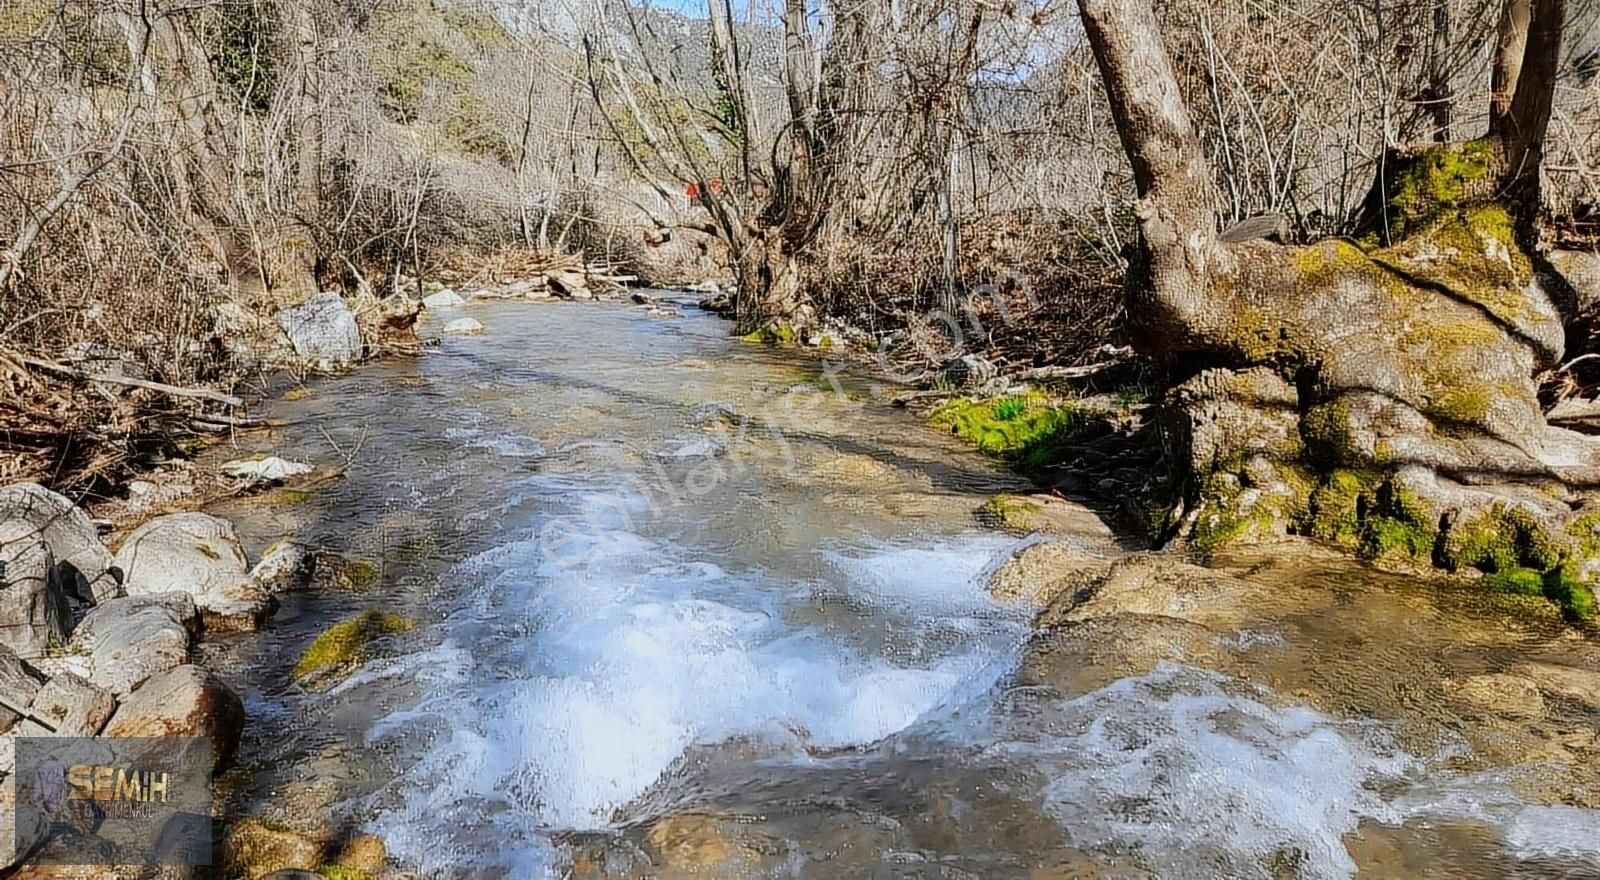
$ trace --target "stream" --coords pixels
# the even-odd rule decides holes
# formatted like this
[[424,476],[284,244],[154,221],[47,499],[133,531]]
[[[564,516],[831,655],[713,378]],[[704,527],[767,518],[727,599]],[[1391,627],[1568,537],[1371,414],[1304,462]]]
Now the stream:
[[[488,327],[484,336],[449,338],[419,358],[390,358],[266,407],[285,427],[233,447],[348,469],[342,478],[309,493],[279,491],[210,508],[236,522],[252,556],[286,535],[379,567],[370,588],[292,593],[264,632],[208,643],[205,657],[243,693],[250,718],[238,766],[221,781],[234,808],[302,825],[323,822],[382,835],[394,864],[420,876],[947,878],[1194,877],[1600,877],[1600,812],[1575,787],[1593,781],[1593,716],[1556,704],[1540,717],[1552,740],[1588,725],[1589,740],[1561,740],[1579,781],[1541,799],[1508,768],[1538,766],[1548,754],[1472,761],[1484,749],[1451,719],[1418,736],[1401,691],[1420,681],[1509,666],[1520,653],[1560,638],[1550,626],[1477,621],[1464,648],[1438,635],[1450,603],[1431,594],[1403,602],[1362,581],[1339,604],[1407,621],[1407,640],[1444,664],[1423,667],[1403,653],[1375,665],[1356,658],[1373,624],[1336,628],[1332,609],[1288,608],[1270,623],[1227,632],[1228,671],[1167,661],[1075,687],[1027,673],[1033,610],[999,603],[984,590],[984,574],[1021,539],[977,526],[972,512],[994,493],[1024,488],[1019,478],[887,403],[872,382],[797,355],[728,338],[728,324],[689,307],[679,319],[655,319],[630,306],[481,303],[462,309]],[[376,643],[353,674],[318,690],[293,680],[295,660],[319,631],[374,608],[419,624]],[[1101,534],[1084,534],[1083,545],[1110,553]],[[1362,681],[1391,666],[1396,680]]]

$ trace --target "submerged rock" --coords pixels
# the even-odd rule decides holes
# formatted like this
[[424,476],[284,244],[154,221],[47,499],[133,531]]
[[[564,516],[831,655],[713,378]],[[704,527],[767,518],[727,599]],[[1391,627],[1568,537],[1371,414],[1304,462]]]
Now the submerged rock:
[[316,637],[301,656],[294,669],[294,678],[308,681],[314,687],[324,685],[354,669],[367,659],[369,644],[386,637],[403,633],[415,628],[416,622],[400,615],[375,610],[371,610],[335,625]]
[[316,567],[316,558],[311,548],[293,541],[278,541],[267,548],[249,574],[254,581],[270,592],[278,593],[301,589],[308,585]]
[[86,513],[63,496],[35,483],[16,483],[0,489],[0,522],[21,521],[29,524],[50,548],[59,584],[68,594],[86,603],[93,603],[118,594],[120,586],[112,555],[102,544],[97,531]]
[[193,596],[207,627],[227,631],[254,630],[270,615],[275,606],[273,598],[249,576],[245,555],[231,523],[202,513],[182,513],[159,517],[141,526],[128,536],[116,554],[117,563],[126,573],[126,590],[130,597],[183,591]]
[[313,296],[300,305],[277,312],[277,321],[289,339],[295,353],[303,362],[320,370],[336,370],[352,365],[360,359],[362,352],[362,339],[357,319],[339,295],[332,292],[323,292]]
[[310,870],[321,864],[323,847],[321,842],[272,820],[256,817],[246,817],[232,823],[222,844],[223,866],[229,876],[254,880],[287,872],[304,873],[321,878]]
[[191,665],[183,665],[149,678],[127,697],[105,726],[105,736],[149,737],[166,736],[203,737],[211,741],[213,769],[226,765],[234,754],[245,720],[242,702],[227,685],[207,670]]

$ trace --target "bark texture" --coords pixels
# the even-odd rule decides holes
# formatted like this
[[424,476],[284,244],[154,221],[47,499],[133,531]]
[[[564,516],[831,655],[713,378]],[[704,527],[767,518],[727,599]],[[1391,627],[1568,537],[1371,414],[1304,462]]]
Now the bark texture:
[[1457,145],[1438,145],[1386,162],[1363,235],[1290,248],[1265,240],[1224,241],[1218,234],[1209,173],[1148,0],[1078,0],[1138,188],[1139,254],[1129,278],[1129,308],[1140,347],[1190,378],[1171,394],[1172,429],[1186,453],[1191,487],[1181,533],[1200,549],[1289,529],[1310,532],[1380,556],[1491,572],[1530,569],[1568,591],[1598,543],[1583,515],[1586,491],[1600,484],[1600,449],[1589,438],[1546,424],[1535,378],[1563,358],[1568,319],[1546,288],[1553,277],[1548,261],[1535,251],[1540,149],[1549,117],[1563,13],[1562,0],[1512,0],[1497,62],[1495,122],[1487,137]]

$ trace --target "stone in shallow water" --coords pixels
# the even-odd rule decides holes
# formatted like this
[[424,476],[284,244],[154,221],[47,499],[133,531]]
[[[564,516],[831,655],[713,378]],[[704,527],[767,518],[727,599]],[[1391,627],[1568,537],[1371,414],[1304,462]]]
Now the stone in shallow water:
[[458,307],[464,305],[467,301],[453,290],[447,288],[425,296],[422,300],[423,306],[428,309],[440,309]]
[[277,315],[277,321],[289,339],[295,353],[301,360],[318,369],[333,370],[348,366],[361,359],[362,343],[358,322],[341,297],[334,292],[324,292],[312,296],[299,306],[280,310]]
[[458,318],[447,323],[441,329],[442,333],[448,335],[478,335],[484,331],[484,324],[473,318]]
[[1059,542],[1038,542],[1023,546],[1007,559],[990,575],[987,586],[990,593],[1002,601],[1018,601],[1042,608],[1060,596],[1069,595],[1087,589],[1102,579],[1112,567],[1111,561],[1085,552],[1073,545]]

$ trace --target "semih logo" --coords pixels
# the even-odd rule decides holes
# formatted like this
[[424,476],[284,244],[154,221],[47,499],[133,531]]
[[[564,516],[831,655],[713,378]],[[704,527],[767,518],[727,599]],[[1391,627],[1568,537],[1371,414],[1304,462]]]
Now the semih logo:
[[69,768],[65,775],[69,799],[109,802],[122,801],[148,803],[152,802],[167,803],[171,780],[168,771],[119,766],[78,764]]

